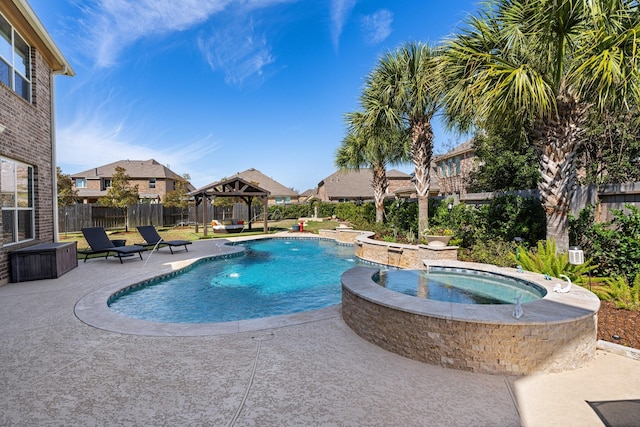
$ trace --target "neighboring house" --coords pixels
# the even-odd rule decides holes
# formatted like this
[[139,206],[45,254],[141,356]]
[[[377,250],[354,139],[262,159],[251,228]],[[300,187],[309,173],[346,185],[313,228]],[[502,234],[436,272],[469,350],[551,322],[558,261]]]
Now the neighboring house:
[[467,194],[466,185],[466,180],[475,164],[475,150],[473,146],[472,138],[442,155],[434,156],[431,179],[432,185],[436,184],[439,189],[440,196],[456,195]]
[[[133,186],[138,185],[139,198],[142,202],[161,203],[165,195],[176,188],[176,183],[181,177],[154,159],[148,160],[122,160],[71,175],[74,187],[78,192],[78,199],[84,203],[96,203],[100,197],[105,196],[111,185],[111,180],[118,166],[125,168],[125,174],[129,176],[129,184]],[[189,183],[189,192],[196,189]]]
[[[373,175],[372,169],[362,169],[340,170],[322,180],[318,185],[316,197],[325,202],[343,202],[366,201],[372,201],[374,198],[372,183]],[[387,197],[394,197],[395,193],[404,188],[412,187],[411,176],[397,170],[393,169],[387,172],[387,177],[389,182],[389,186],[387,190]]]
[[304,191],[304,192],[300,194],[299,199],[300,203],[304,203],[308,202],[312,199],[317,197],[317,188],[313,188],[315,189],[308,189]]
[[56,176],[53,84],[55,75],[74,76],[73,70],[26,0],[3,0],[0,5],[0,183],[2,239],[0,243],[0,284],[6,284],[9,279],[10,251],[41,243],[49,243],[57,240]]
[[295,191],[285,186],[271,178],[265,175],[257,169],[251,168],[227,178],[238,177],[259,187],[266,190],[271,194],[268,197],[268,205],[285,205],[299,202],[299,194]]

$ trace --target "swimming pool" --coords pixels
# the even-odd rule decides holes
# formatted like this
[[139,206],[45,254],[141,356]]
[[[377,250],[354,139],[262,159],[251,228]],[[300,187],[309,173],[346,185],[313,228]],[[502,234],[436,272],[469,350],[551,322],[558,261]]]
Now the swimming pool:
[[469,270],[462,271],[452,270],[433,270],[394,270],[382,271],[373,277],[375,282],[388,289],[408,295],[438,301],[469,304],[514,304],[517,297],[521,296],[521,303],[526,303],[538,300],[546,294],[546,290],[531,283],[500,275]]
[[341,303],[341,290],[340,277],[343,272],[360,263],[354,256],[352,247],[321,239],[266,239],[242,243],[246,250],[243,255],[231,258],[205,260],[178,274],[154,280],[144,285],[113,295],[108,303],[111,310],[129,317],[155,322],[196,323],[225,322],[267,317],[313,310]]

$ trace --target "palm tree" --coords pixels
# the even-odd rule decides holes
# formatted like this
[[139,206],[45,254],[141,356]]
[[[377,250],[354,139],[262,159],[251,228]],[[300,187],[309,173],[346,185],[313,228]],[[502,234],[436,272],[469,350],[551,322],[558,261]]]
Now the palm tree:
[[569,203],[574,185],[576,156],[583,139],[584,126],[589,110],[595,108],[599,112],[629,108],[640,92],[638,61],[640,18],[636,1],[622,0],[495,0],[475,17],[470,17],[464,30],[450,39],[445,45],[441,64],[444,81],[450,83],[444,100],[447,123],[465,130],[471,127],[499,126],[516,123],[530,125],[533,130],[528,136],[538,155],[541,179],[538,185],[547,220],[547,238],[556,240],[558,249],[565,252],[569,247],[568,226]]
[[368,75],[360,102],[363,109],[363,125],[369,128],[395,128],[409,132],[411,159],[414,165],[414,179],[419,205],[418,225],[420,236],[428,227],[428,198],[430,183],[430,167],[433,150],[433,132],[431,120],[440,106],[441,86],[437,78],[436,50],[426,44],[410,42],[382,57],[372,72]]
[[354,112],[346,115],[348,133],[338,150],[336,156],[336,164],[341,170],[353,168],[357,169],[361,167],[372,168],[373,174],[372,185],[374,192],[374,198],[376,210],[376,222],[382,222],[384,218],[384,200],[389,185],[386,173],[386,165],[403,163],[409,161],[408,140],[406,133],[397,128],[387,128],[373,129],[367,128],[364,124],[365,115],[361,112]]

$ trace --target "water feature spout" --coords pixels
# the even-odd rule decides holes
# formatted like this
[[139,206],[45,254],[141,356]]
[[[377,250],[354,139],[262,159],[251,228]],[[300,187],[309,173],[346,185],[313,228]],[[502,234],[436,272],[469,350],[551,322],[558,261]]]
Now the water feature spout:
[[145,261],[145,262],[142,268],[143,269],[146,267],[147,263],[155,250],[156,252],[159,245],[163,240],[164,239],[160,238],[153,247],[150,254],[149,255]]
[[522,294],[518,293],[516,297],[516,302],[514,310],[512,314],[513,317],[517,319],[521,318],[523,314],[523,311],[521,303]]
[[553,290],[555,292],[562,293],[566,293],[570,291],[572,284],[571,279],[567,276],[563,274],[560,275],[561,278],[565,278],[568,283],[567,287],[562,287],[561,283],[556,284]]

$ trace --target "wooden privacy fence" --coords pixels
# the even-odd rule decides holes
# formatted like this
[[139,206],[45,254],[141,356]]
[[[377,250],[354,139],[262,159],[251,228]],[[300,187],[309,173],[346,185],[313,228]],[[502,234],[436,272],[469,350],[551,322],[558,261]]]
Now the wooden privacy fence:
[[[65,207],[59,207],[58,212],[58,229],[60,233],[80,231],[82,228],[98,226],[107,229],[120,229],[125,227],[126,223],[124,209],[106,207],[96,204],[76,204]],[[139,204],[128,207],[128,224],[130,229],[140,225],[171,226],[183,224],[193,224],[197,221],[193,205],[183,210],[171,207],[165,207],[161,204]],[[262,207],[252,207],[252,215],[249,219],[249,209],[247,205],[242,203],[238,203],[231,206],[214,206],[210,204],[205,204],[208,219],[238,219],[247,221],[261,214]],[[202,224],[203,212],[202,204],[197,207],[198,211],[198,222]]]
[[[570,205],[570,213],[574,216],[578,216],[581,210],[588,205],[596,205],[595,222],[607,222],[614,218],[611,210],[621,210],[626,211],[625,205],[630,204],[640,208],[640,182],[635,183],[619,184],[614,184],[599,186],[594,185],[577,187],[573,195]],[[468,193],[459,196],[459,201],[467,204],[480,205],[489,203],[496,195],[505,194],[511,194],[526,198],[531,197],[538,198],[539,194],[538,190],[522,190],[516,191],[497,193]]]

